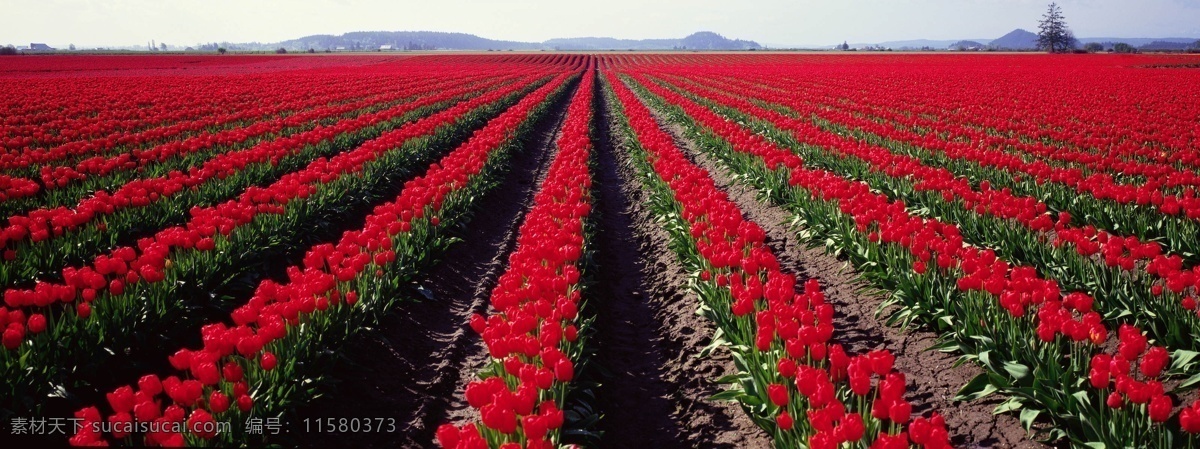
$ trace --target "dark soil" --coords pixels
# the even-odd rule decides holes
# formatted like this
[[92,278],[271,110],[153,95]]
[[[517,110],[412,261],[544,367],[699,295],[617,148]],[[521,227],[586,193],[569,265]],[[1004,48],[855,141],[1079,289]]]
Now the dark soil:
[[888,326],[874,315],[885,297],[871,288],[846,262],[798,239],[787,226],[793,216],[783,209],[759,200],[753,187],[736,183],[727,175],[726,167],[699,151],[682,126],[671,122],[665,116],[657,115],[664,130],[670,133],[693,161],[708,171],[719,187],[725,189],[747,218],[759,224],[768,234],[767,242],[785,270],[803,279],[818,279],[827,299],[836,309],[834,338],[843,345],[849,355],[860,354],[876,349],[889,349],[896,357],[895,368],[906,374],[909,390],[907,396],[913,405],[914,416],[936,411],[945,418],[955,446],[962,448],[1034,448],[1045,447],[1028,438],[1017,418],[1011,415],[993,415],[992,411],[1000,401],[994,398],[970,402],[954,402],[953,398],[959,389],[982,371],[977,366],[966,364],[955,367],[956,355],[930,350],[937,342],[937,334],[914,329],[904,330]]
[[595,340],[597,352],[593,360],[603,371],[595,398],[602,414],[603,447],[685,447],[770,448],[770,438],[733,403],[708,401],[709,397],[722,389],[711,381],[735,371],[728,353],[719,351],[706,358],[696,357],[714,333],[714,325],[695,313],[700,304],[698,298],[686,289],[686,273],[667,245],[669,237],[640,205],[647,204],[647,196],[634,176],[626,148],[619,142],[613,141],[612,128],[617,126],[609,105],[601,99],[598,118],[596,192],[599,230],[595,242],[598,273],[589,303],[597,315]]
[[[466,384],[490,360],[482,341],[468,325],[472,313],[487,314],[490,292],[507,265],[507,256],[514,248],[518,228],[554,152],[553,144],[566,114],[569,91],[553,104],[551,111],[537,125],[532,139],[523,151],[514,152],[505,180],[477,203],[485,208],[478,210],[467,227],[454,230],[462,241],[451,247],[420,284],[428,289],[432,298],[401,305],[383,319],[377,330],[357,339],[345,349],[345,361],[329,377],[338,381],[329,393],[306,404],[297,412],[297,420],[334,417],[387,418],[395,420],[395,433],[307,433],[294,442],[302,447],[355,447],[364,448],[435,447],[435,429],[443,423],[465,421],[472,413],[461,396]],[[303,426],[292,422],[291,429],[304,430]]]

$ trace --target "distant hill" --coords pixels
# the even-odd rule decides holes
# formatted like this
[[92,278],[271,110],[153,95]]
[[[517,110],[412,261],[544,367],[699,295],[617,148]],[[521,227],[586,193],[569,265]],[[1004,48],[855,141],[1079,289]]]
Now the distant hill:
[[963,40],[964,41],[959,41],[952,44],[947,47],[948,49],[957,50],[979,50],[984,49],[985,45],[977,41]]
[[385,45],[389,45],[394,49],[430,50],[437,49],[480,50],[535,50],[541,48],[541,44],[510,41],[493,40],[465,33],[458,33],[423,31],[376,31],[372,32],[350,32],[339,36],[329,35],[314,35],[272,44],[261,44],[264,50],[282,47],[291,51],[303,51],[311,48],[319,51],[340,49],[347,50],[375,50]]
[[689,50],[738,50],[761,49],[760,45],[753,41],[729,39],[712,32],[698,32],[681,39],[649,39],[637,40],[600,37],[568,38],[551,39],[541,43],[545,47],[556,50],[666,50],[672,49]]
[[1140,46],[1139,49],[1144,50],[1186,50],[1194,47],[1194,42],[1178,42],[1157,40],[1147,44]]
[[558,38],[545,41],[542,45],[557,50],[596,50],[623,49],[640,50],[669,48],[679,45],[680,39],[646,39],[642,40],[620,39],[605,37],[582,37],[580,38]]
[[1100,43],[1125,43],[1135,47],[1142,47],[1147,45],[1164,43],[1189,44],[1196,42],[1198,38],[1126,38],[1104,37],[1095,37],[1091,38],[1079,38],[1079,43],[1084,44],[1093,42]]
[[[929,48],[932,49],[945,49],[962,40],[941,40],[919,39],[910,40],[889,41],[876,44],[883,47],[900,50]],[[985,44],[991,41],[987,39],[967,39],[965,40]],[[869,45],[867,44],[852,44],[852,46],[857,48]]]
[[740,40],[731,40],[712,32],[697,32],[682,39],[680,49],[697,50],[741,50],[758,49],[762,47],[754,41]]
[[495,40],[464,33],[421,31],[375,31],[371,32],[353,32],[340,35],[315,35],[269,44],[234,44],[232,48],[250,50],[268,50],[284,48],[290,51],[324,50],[366,51],[380,49],[383,45],[395,50],[545,50],[667,50],[676,49],[699,50],[745,50],[762,48],[758,43],[745,40],[729,39],[712,32],[699,32],[680,39],[650,39],[636,40],[596,37],[551,39],[542,43]]
[[1023,29],[1017,29],[1001,37],[990,42],[989,44],[992,48],[1011,50],[1031,50],[1037,48],[1038,35]]
[[[986,49],[1009,50],[1036,50],[1038,34],[1024,29],[1016,29],[994,40],[985,39],[941,40],[919,39],[891,41],[876,43],[850,43],[852,48],[880,47],[901,50],[940,49],[949,49],[954,50],[960,47],[969,48],[974,45],[978,45]],[[1116,43],[1125,43],[1142,50],[1187,50],[1195,45],[1197,38],[1124,38],[1099,37],[1095,38],[1077,38],[1080,46],[1093,42],[1102,44],[1107,48],[1111,48]],[[833,48],[833,46],[824,46],[820,48]]]

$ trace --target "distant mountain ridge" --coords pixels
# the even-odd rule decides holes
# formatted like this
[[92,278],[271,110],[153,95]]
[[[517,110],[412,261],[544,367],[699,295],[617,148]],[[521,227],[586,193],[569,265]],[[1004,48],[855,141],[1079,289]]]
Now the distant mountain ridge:
[[1113,43],[1125,43],[1135,47],[1142,47],[1156,43],[1189,44],[1197,42],[1198,38],[1125,38],[1101,37],[1093,38],[1079,38],[1079,43],[1084,44],[1093,42],[1102,43],[1108,42]]
[[1038,35],[1023,29],[1017,29],[989,43],[991,47],[996,48],[1020,50],[1031,50],[1037,48]]
[[975,41],[967,40],[963,40],[951,44],[948,48],[959,50],[976,50],[980,49],[985,48],[985,44]]
[[697,50],[746,50],[763,48],[757,42],[737,39],[729,39],[714,32],[698,32],[681,39],[649,39],[639,40],[587,37],[581,38],[563,38],[547,40],[542,44],[556,50],[609,50],[613,49],[634,50],[653,50],[674,49]]
[[871,46],[881,46],[886,48],[901,49],[920,49],[924,48],[939,49],[943,49],[948,48],[959,42],[967,41],[986,44],[991,40],[977,38],[975,39],[962,39],[942,40],[920,39],[893,41],[882,42],[877,44],[850,44],[854,47]]
[[259,44],[263,49],[284,48],[290,51],[303,51],[311,48],[318,51],[331,50],[376,50],[388,44],[394,49],[409,49],[426,50],[441,49],[482,50],[497,49],[532,50],[541,48],[539,44],[531,43],[488,39],[465,33],[422,31],[360,31],[347,33],[340,35],[314,35],[272,44]]
[[292,51],[304,51],[311,49],[318,51],[333,50],[376,50],[381,48],[420,50],[645,50],[746,50],[762,48],[759,44],[753,41],[726,38],[716,33],[701,31],[680,39],[647,39],[637,40],[600,37],[566,38],[551,39],[541,43],[497,40],[489,39],[470,34],[426,31],[371,31],[367,32],[352,32],[339,35],[315,35],[269,44],[254,43],[232,45],[234,49],[257,50],[267,50],[282,48]]
[[[901,40],[876,43],[861,43],[851,44],[852,48],[880,47],[901,50],[939,49],[971,49],[977,45],[979,49],[1016,50],[1034,50],[1037,46],[1038,34],[1027,30],[1018,28],[996,39],[931,40],[927,39]],[[1095,37],[1095,38],[1077,38],[1081,46],[1088,43],[1099,43],[1110,49],[1114,43],[1124,43],[1143,50],[1185,50],[1192,47],[1199,40],[1195,38],[1127,38]],[[837,46],[823,46],[822,48],[834,48]]]

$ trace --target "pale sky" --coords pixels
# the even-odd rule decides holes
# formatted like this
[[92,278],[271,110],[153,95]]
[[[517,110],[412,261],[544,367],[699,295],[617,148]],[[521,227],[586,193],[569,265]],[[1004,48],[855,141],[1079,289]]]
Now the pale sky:
[[[457,1],[453,0],[0,0],[0,44],[27,45],[33,41],[63,48],[72,43],[80,47],[142,45],[150,40],[180,46],[209,42],[274,42],[315,34],[339,34],[351,31],[458,31],[495,39],[539,42],[555,37],[678,38],[696,31],[714,31],[731,38],[751,39],[763,44],[790,44],[829,45],[846,41],[867,43],[913,39],[996,38],[1018,27],[1034,32],[1048,0],[669,0],[605,0],[582,2],[542,0]],[[1078,37],[1200,37],[1200,0],[1058,0],[1068,23]]]

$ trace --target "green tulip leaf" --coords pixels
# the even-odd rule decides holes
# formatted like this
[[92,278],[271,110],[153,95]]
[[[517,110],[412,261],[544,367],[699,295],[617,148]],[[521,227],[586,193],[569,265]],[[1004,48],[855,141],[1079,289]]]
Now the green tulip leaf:
[[1021,401],[1017,398],[1013,397],[1007,400],[999,405],[993,410],[993,414],[1000,414],[1012,412],[1021,409],[1023,405]]
[[1020,422],[1027,431],[1032,429],[1032,427],[1038,416],[1040,415],[1041,411],[1035,409],[1027,408],[1021,410],[1019,418]]
[[1030,373],[1030,369],[1025,365],[1013,362],[1004,362],[1003,367],[1007,373],[1017,380],[1024,380]]
[[963,387],[959,391],[954,398],[955,401],[970,401],[982,398],[998,391],[996,387],[990,383],[986,373],[981,373],[969,382]]
[[742,398],[747,396],[743,390],[736,388],[723,391],[710,396],[710,401],[719,402],[737,402]]
[[1190,389],[1200,384],[1200,372],[1190,377],[1177,386],[1173,391],[1182,391]]

